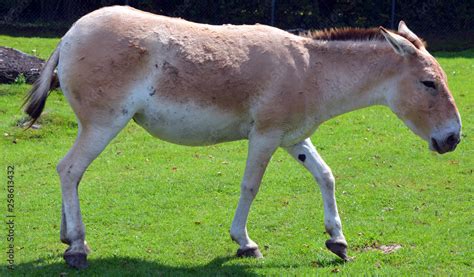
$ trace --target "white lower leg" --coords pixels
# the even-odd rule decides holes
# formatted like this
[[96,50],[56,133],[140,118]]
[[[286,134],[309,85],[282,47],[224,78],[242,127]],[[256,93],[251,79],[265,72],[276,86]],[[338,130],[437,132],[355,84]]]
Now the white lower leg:
[[85,242],[85,230],[81,214],[78,193],[78,186],[85,170],[90,164],[103,150],[107,145],[120,130],[127,121],[124,120],[121,126],[112,128],[110,127],[102,128],[89,126],[88,128],[80,128],[77,140],[74,145],[68,153],[57,166],[57,170],[61,180],[62,200],[62,213],[61,232],[60,237],[62,241],[70,245],[65,254],[79,253],[87,255],[88,249]]
[[78,194],[78,186],[83,173],[85,169],[90,162],[89,161],[85,167],[81,160],[82,159],[74,160],[74,149],[59,163],[58,167],[58,171],[61,180],[62,198],[62,213],[61,232],[60,237],[62,241],[70,245],[68,252],[73,253],[73,252],[86,253],[87,249],[85,245],[85,230],[81,215]]
[[334,191],[334,178],[330,178],[325,181],[319,181],[324,204],[324,218],[325,228],[327,232],[335,242],[340,242],[346,244],[346,241],[342,231],[342,226],[340,218],[338,213]]
[[[256,248],[258,247],[256,243],[252,240],[250,238],[247,231],[246,224],[250,207],[254,197],[250,197],[241,195],[239,202],[231,228],[230,233],[233,240],[239,244],[241,249],[245,249]],[[251,193],[246,193],[242,192],[242,194],[249,194]],[[242,190],[246,190],[243,187]]]
[[310,171],[316,180],[320,187],[324,206],[324,221],[326,230],[333,241],[346,244],[346,241],[343,234],[341,221],[338,213],[335,196],[335,181],[331,170],[320,156],[309,139],[308,139],[291,147],[285,149],[300,163]]
[[267,165],[272,155],[278,146],[279,142],[279,135],[275,134],[258,135],[254,134],[249,138],[249,146],[247,162],[243,179],[241,186],[241,193],[239,201],[232,224],[230,232],[232,239],[239,244],[241,250],[252,249],[257,249],[258,247],[256,243],[248,236],[246,225],[250,207],[257,193]]

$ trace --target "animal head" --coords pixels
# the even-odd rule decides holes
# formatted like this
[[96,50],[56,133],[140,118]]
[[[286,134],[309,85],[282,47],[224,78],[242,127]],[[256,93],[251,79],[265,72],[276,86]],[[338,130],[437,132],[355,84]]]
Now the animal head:
[[392,110],[411,130],[429,143],[430,149],[441,154],[454,150],[460,141],[461,129],[461,119],[448,85],[447,76],[437,61],[426,49],[422,40],[409,29],[402,20],[398,29],[398,34],[389,31],[380,26],[380,30],[387,41],[398,55],[402,56],[402,65],[399,70],[394,89],[387,94],[387,102]]

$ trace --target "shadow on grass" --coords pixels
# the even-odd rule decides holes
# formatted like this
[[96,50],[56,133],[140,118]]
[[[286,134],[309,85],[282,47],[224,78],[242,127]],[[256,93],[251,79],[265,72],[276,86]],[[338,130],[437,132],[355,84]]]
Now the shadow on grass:
[[219,274],[228,275],[251,276],[259,276],[250,271],[250,266],[246,265],[225,265],[226,262],[235,258],[233,257],[218,257],[204,265],[196,266],[174,266],[161,264],[157,262],[143,260],[135,258],[119,257],[114,258],[94,259],[89,260],[89,267],[83,270],[78,270],[68,267],[63,260],[55,259],[53,263],[48,264],[48,259],[39,259],[38,261],[19,264],[15,266],[14,273],[20,275],[64,275],[83,275],[87,276],[92,275],[123,276],[131,275],[135,276],[148,275],[161,275],[172,276],[195,275],[201,276],[204,275],[214,275]]
[[[252,270],[262,268],[280,268],[283,270],[286,268],[294,268],[302,265],[292,264],[274,265],[254,264],[249,265],[237,264],[224,264],[232,260],[241,259],[234,256],[217,257],[205,265],[195,266],[174,266],[161,264],[158,262],[148,261],[135,258],[119,257],[89,260],[89,267],[83,270],[78,270],[68,267],[59,256],[51,260],[51,258],[39,259],[35,261],[15,265],[14,271],[10,271],[4,268],[0,275],[8,271],[7,275],[30,276],[41,276],[45,275],[54,276],[72,275],[99,276],[103,275],[110,276],[131,276],[154,275],[177,276],[213,276],[217,275],[248,276],[260,276]],[[343,264],[345,262],[339,259],[334,260],[316,261],[311,265],[316,268],[332,267]]]

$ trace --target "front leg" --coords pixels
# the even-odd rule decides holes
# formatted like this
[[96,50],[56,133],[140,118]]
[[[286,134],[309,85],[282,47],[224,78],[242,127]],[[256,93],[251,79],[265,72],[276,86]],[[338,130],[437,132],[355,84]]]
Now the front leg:
[[347,251],[347,243],[343,234],[341,221],[338,213],[335,196],[335,181],[331,170],[318,153],[309,138],[293,146],[285,148],[289,153],[291,155],[311,173],[319,184],[323,199],[324,209],[324,220],[326,231],[331,237],[331,239],[326,241],[327,248],[344,260],[348,260]]
[[256,244],[248,235],[246,225],[250,207],[258,191],[264,172],[271,157],[279,144],[280,134],[257,134],[254,132],[249,139],[248,156],[244,176],[241,185],[241,192],[238,206],[232,224],[230,232],[231,238],[240,245],[236,256],[243,257],[241,256],[261,258],[263,257]]

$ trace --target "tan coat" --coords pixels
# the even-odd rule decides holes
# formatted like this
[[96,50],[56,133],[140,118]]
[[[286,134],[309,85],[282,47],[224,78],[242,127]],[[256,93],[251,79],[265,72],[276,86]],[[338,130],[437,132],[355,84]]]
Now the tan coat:
[[193,23],[180,19],[158,16],[125,7],[108,7],[82,17],[62,39],[30,93],[26,112],[35,120],[41,114],[52,82],[56,65],[62,89],[79,121],[78,139],[57,167],[61,182],[63,204],[62,209],[61,240],[69,246],[63,256],[71,267],[82,268],[87,266],[88,247],[85,241],[85,231],[80,212],[77,187],[86,168],[132,118],[152,134],[170,142],[188,145],[202,145],[249,138],[249,151],[239,201],[230,231],[231,238],[239,244],[238,256],[262,257],[257,244],[249,237],[246,224],[251,204],[256,195],[267,164],[276,149],[282,147],[311,173],[319,184],[323,198],[325,229],[331,237],[326,243],[328,249],[347,261],[347,245],[336,205],[334,179],[330,169],[318,154],[309,137],[321,123],[337,115],[363,107],[380,104],[388,106],[417,134],[428,141],[431,149],[443,153],[454,150],[459,142],[461,129],[460,117],[448,88],[446,76],[437,62],[426,50],[422,41],[401,22],[398,31],[341,29],[312,33],[307,36],[296,36],[275,28],[261,25],[247,26],[215,26]]

